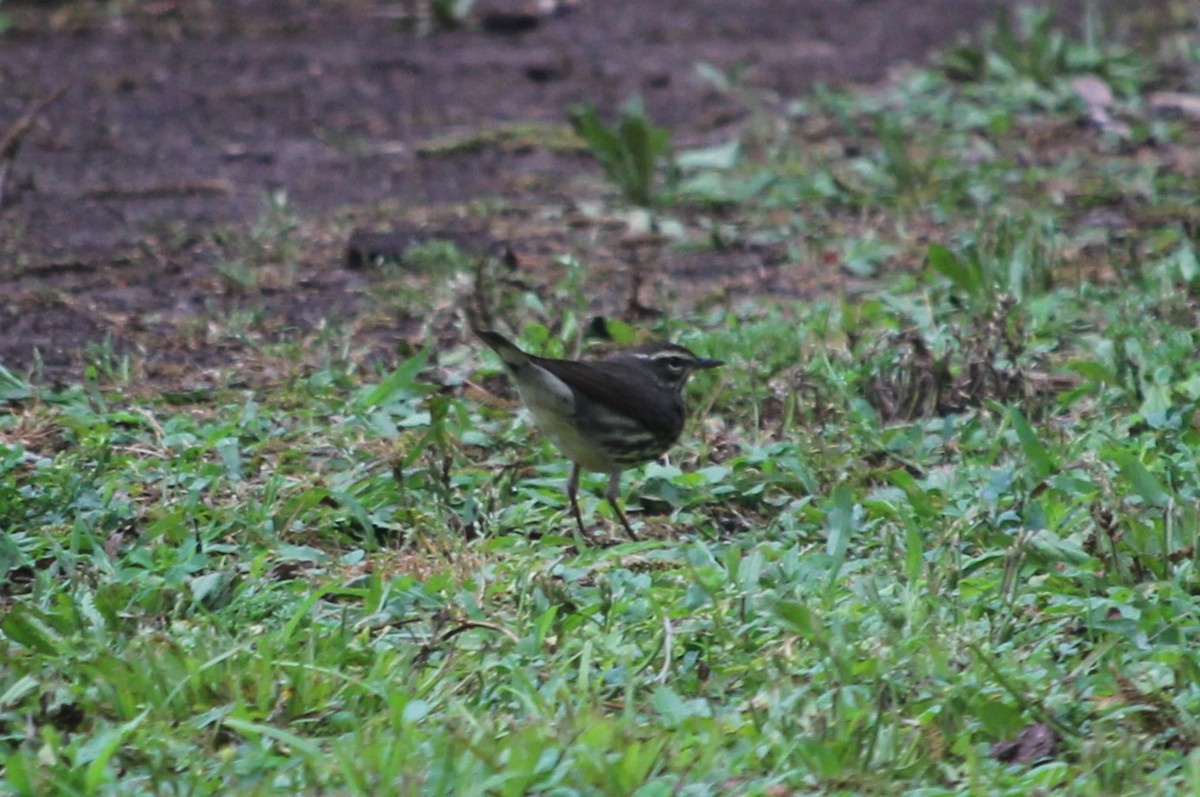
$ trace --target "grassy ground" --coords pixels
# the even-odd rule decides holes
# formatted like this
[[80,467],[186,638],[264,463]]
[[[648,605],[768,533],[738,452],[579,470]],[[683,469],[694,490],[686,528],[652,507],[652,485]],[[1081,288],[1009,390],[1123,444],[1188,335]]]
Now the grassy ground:
[[[626,475],[629,513],[647,541],[577,547],[561,490],[568,468],[501,399],[498,363],[464,336],[383,370],[354,347],[353,329],[327,328],[304,342],[256,343],[271,388],[248,389],[234,368],[190,392],[140,390],[126,358],[99,346],[80,385],[52,390],[0,369],[0,574],[0,790],[15,794],[675,795],[740,794],[1192,794],[1200,792],[1200,552],[1200,364],[1198,357],[1200,123],[1156,91],[1196,84],[1200,48],[1186,17],[1151,50],[1068,40],[1046,25],[947,54],[938,68],[908,74],[873,92],[822,92],[790,104],[745,91],[756,115],[736,146],[688,155],[682,180],[654,211],[692,247],[787,244],[792,262],[824,262],[854,287],[818,301],[714,297],[656,331],[730,364],[695,378],[688,395],[696,417],[672,459]],[[485,282],[528,348],[575,352],[586,315],[578,284],[568,281],[546,299],[437,245],[391,276],[406,298],[442,311]],[[584,513],[597,529],[613,526],[598,475],[585,479]]]

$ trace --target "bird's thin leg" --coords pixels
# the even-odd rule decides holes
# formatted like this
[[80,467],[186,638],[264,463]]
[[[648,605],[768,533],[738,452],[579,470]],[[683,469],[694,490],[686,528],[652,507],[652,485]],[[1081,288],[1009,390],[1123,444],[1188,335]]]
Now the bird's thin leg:
[[618,502],[618,498],[620,483],[621,471],[618,470],[611,473],[605,495],[613,510],[631,540],[636,540],[638,539],[620,508]]
[[580,510],[577,501],[577,494],[580,470],[580,465],[573,463],[566,489],[571,510],[577,524],[579,533],[581,538],[586,538],[585,532]]

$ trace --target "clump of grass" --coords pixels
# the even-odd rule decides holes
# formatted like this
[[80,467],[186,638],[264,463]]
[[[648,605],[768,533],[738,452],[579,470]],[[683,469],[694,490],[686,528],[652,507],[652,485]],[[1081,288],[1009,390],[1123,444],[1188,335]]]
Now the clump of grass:
[[619,122],[611,127],[602,122],[595,108],[585,105],[571,109],[571,122],[576,132],[585,142],[594,158],[600,163],[609,179],[620,191],[625,200],[639,207],[652,208],[663,202],[663,194],[659,186],[660,177],[670,164],[670,135],[667,129],[655,126],[649,120],[639,99],[633,99],[623,108]]

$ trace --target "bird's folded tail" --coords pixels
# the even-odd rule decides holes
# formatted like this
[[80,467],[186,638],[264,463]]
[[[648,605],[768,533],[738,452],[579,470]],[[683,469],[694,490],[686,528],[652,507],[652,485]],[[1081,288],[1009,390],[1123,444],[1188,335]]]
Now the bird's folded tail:
[[505,364],[511,369],[516,369],[529,361],[529,356],[506,338],[498,333],[488,330],[472,329],[473,333],[482,340],[497,353]]

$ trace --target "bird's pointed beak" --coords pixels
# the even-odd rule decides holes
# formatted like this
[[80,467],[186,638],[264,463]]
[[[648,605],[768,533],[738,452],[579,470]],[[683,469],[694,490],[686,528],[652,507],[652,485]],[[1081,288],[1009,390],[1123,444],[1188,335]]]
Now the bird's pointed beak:
[[718,367],[724,365],[724,361],[716,359],[700,358],[692,362],[691,367],[695,369],[706,369]]

